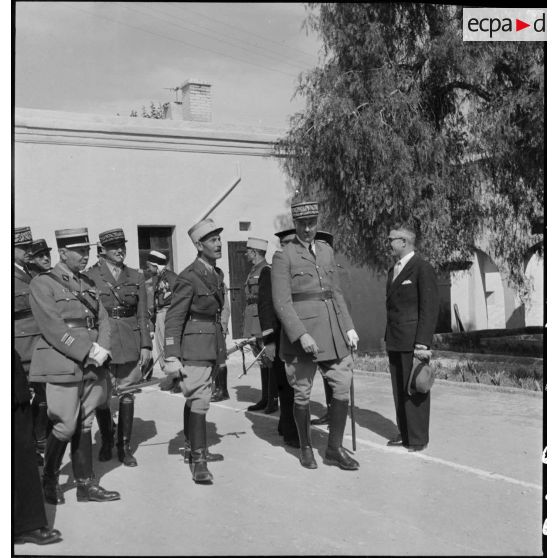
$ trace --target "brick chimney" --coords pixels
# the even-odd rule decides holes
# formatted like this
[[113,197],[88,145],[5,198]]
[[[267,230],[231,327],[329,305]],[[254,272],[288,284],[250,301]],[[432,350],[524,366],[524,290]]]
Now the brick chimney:
[[182,85],[178,86],[175,91],[181,91],[182,95],[181,101],[170,102],[165,104],[165,118],[178,120],[178,119],[202,122],[211,122],[212,118],[211,107],[211,84],[197,79],[190,79],[185,81]]

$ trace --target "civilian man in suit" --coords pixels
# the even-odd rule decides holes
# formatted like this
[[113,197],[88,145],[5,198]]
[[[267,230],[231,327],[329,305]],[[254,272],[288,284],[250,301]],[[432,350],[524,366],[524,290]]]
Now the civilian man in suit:
[[220,234],[223,229],[216,226],[212,219],[204,219],[189,229],[188,233],[198,252],[198,258],[178,275],[165,321],[165,360],[164,369],[166,373],[179,375],[181,389],[186,399],[184,413],[184,428],[186,440],[185,454],[188,458],[194,483],[211,484],[214,478],[207,467],[207,461],[219,461],[223,459],[222,455],[208,453],[206,437],[206,415],[210,405],[212,374],[214,368],[224,363],[226,359],[226,350],[222,314],[226,296],[223,271],[216,266],[217,259],[221,258],[222,244]]
[[110,326],[107,313],[99,300],[99,294],[93,282],[83,273],[88,261],[90,246],[87,228],[55,230],[60,262],[49,272],[39,274],[30,282],[30,302],[33,315],[41,335],[34,347],[29,375],[31,381],[45,383],[49,418],[54,425],[46,443],[43,475],[43,489],[46,502],[56,505],[65,501],[58,482],[60,467],[68,442],[71,442],[71,459],[74,476],[76,480],[78,501],[109,501],[121,499],[118,492],[106,490],[98,485],[93,472],[91,427],[95,409],[106,399],[107,379],[106,361],[110,354]]
[[389,233],[389,240],[393,254],[398,260],[388,273],[386,291],[387,323],[385,338],[389,362],[399,435],[388,442],[388,446],[406,446],[410,452],[421,451],[427,447],[429,437],[430,392],[408,395],[407,386],[413,366],[413,358],[428,359],[430,355],[430,347],[438,316],[438,296],[436,276],[431,265],[415,253],[415,233],[411,226],[396,224]]
[[326,462],[347,470],[357,470],[359,465],[342,446],[342,441],[347,417],[353,361],[349,348],[357,348],[358,338],[340,288],[337,268],[331,246],[324,241],[315,241],[318,217],[318,204],[314,202],[304,202],[291,205],[296,232],[295,239],[274,254],[272,266],[272,290],[274,307],[282,326],[280,354],[285,363],[287,377],[295,392],[294,415],[300,442],[300,461],[303,467],[313,469],[317,467],[311,444],[309,402],[315,372],[318,367],[329,383],[333,391],[330,415],[330,429],[326,454]]
[[[111,331],[112,360],[110,366],[110,372],[117,386],[123,388],[128,387],[140,381],[142,377],[142,367],[150,361],[152,344],[148,326],[147,297],[143,273],[124,264],[126,255],[125,236],[121,227],[99,233],[99,241],[103,249],[104,257],[88,270],[87,274],[99,290],[101,303],[108,312]],[[137,461],[130,450],[134,411],[134,395],[129,392],[119,397],[117,440],[118,458],[125,466],[137,466]],[[114,427],[110,405],[112,386],[108,385],[107,398],[97,409],[96,414],[102,441],[99,457],[100,462],[112,459],[112,448],[114,444]]]

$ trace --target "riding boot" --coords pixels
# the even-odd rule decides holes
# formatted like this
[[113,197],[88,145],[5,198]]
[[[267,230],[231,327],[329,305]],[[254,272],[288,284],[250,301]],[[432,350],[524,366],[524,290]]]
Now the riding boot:
[[119,399],[118,435],[117,446],[119,460],[126,466],[133,467],[137,466],[137,462],[131,452],[130,445],[132,431],[134,411],[134,399],[132,394],[125,394]]
[[101,438],[101,447],[98,456],[99,461],[104,462],[109,461],[112,457],[112,449],[114,445],[114,429],[115,425],[113,420],[111,411],[109,407],[105,408],[97,408],[95,412]]
[[191,451],[189,457],[189,462],[194,482],[200,484],[212,484],[213,478],[207,467],[206,448],[206,418],[205,414],[191,412],[189,419],[189,437],[191,444]]
[[228,392],[227,382],[228,370],[226,365],[220,367],[218,377],[220,384],[221,389],[223,398],[223,400],[227,400],[231,398]]
[[357,470],[359,467],[359,463],[349,456],[345,448],[341,447],[347,418],[348,408],[348,401],[343,401],[333,398],[331,402],[330,413],[330,429],[328,441],[328,445],[325,455],[325,463],[336,465],[345,470]]
[[259,402],[246,408],[249,411],[257,411],[262,410],[266,408],[268,403],[268,390],[269,368],[262,366],[260,366],[261,381],[262,387],[262,396]]
[[264,411],[265,414],[270,414],[277,411],[279,407],[278,402],[278,393],[277,380],[275,372],[271,366],[268,370],[268,376],[267,405]]
[[62,461],[68,442],[62,441],[55,437],[51,432],[46,443],[43,473],[43,489],[45,501],[50,504],[56,505],[65,503],[65,499],[59,484],[59,472]]
[[300,445],[300,456],[299,458],[302,466],[311,469],[316,469],[317,465],[313,453],[311,441],[310,420],[310,414],[309,405],[300,405],[295,403],[293,407],[293,413],[298,433]]
[[[191,445],[189,437],[189,422],[191,413],[191,409],[185,401],[183,415],[184,433],[185,443],[184,462],[189,464],[189,460],[191,451]],[[214,453],[209,452],[206,447],[206,458],[207,462],[224,461],[224,458],[222,454]]]
[[42,401],[33,405],[33,433],[37,450],[42,453],[45,451],[46,443],[48,435],[49,421],[47,411],[47,401]]
[[121,495],[115,491],[108,491],[101,487],[94,478],[92,462],[92,439],[90,430],[85,432],[80,429],[78,424],[78,428],[72,437],[71,446],[71,455],[73,472],[77,485],[77,502],[92,501],[101,502],[119,500]]

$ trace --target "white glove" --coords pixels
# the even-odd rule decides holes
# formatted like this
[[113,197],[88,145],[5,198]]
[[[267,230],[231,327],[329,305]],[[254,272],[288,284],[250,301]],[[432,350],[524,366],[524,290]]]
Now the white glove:
[[352,349],[356,350],[358,345],[359,337],[354,329],[352,329],[347,331],[347,336],[349,341],[349,345]]
[[88,356],[88,360],[86,364],[91,364],[98,367],[102,366],[103,364],[109,356],[110,352],[105,349],[95,342],[93,343]]

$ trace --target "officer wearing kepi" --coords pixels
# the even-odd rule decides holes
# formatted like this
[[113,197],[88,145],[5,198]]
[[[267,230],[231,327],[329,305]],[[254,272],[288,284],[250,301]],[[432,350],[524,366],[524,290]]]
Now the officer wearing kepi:
[[222,460],[223,456],[219,454],[208,454],[206,435],[206,414],[210,406],[212,370],[226,361],[226,350],[221,315],[225,301],[224,276],[222,270],[216,267],[216,262],[221,256],[222,245],[220,235],[222,228],[216,226],[212,219],[204,219],[190,228],[188,233],[199,254],[194,262],[178,275],[165,321],[165,372],[179,374],[181,389],[186,399],[184,413],[184,427],[190,452],[188,457],[193,479],[195,483],[212,484],[213,477],[207,467],[207,460]]
[[35,345],[30,368],[30,379],[35,382],[45,382],[49,417],[54,426],[47,440],[43,473],[43,486],[45,501],[52,504],[64,504],[64,497],[58,483],[59,470],[67,445],[71,440],[71,457],[73,473],[77,483],[77,501],[107,501],[121,499],[118,492],[106,490],[97,484],[93,472],[91,427],[95,408],[106,399],[107,375],[105,364],[110,354],[110,327],[106,311],[99,301],[99,294],[93,282],[83,273],[88,261],[90,245],[87,228],[55,230],[60,261],[52,271],[37,275],[30,283],[30,300],[32,312],[42,336]]
[[274,254],[272,266],[272,291],[274,308],[281,322],[280,356],[285,362],[287,377],[295,392],[294,415],[300,442],[300,461],[303,467],[313,469],[317,467],[311,444],[309,402],[314,377],[317,367],[332,387],[333,397],[331,404],[328,446],[325,453],[325,462],[347,470],[356,470],[359,466],[358,462],[349,456],[342,443],[347,416],[353,360],[349,349],[357,347],[358,339],[340,287],[337,267],[331,246],[325,241],[315,240],[318,217],[318,202],[302,202],[291,205],[296,232],[295,239]]
[[[148,328],[147,297],[143,273],[124,265],[126,255],[125,236],[121,227],[99,233],[99,241],[103,249],[104,257],[86,273],[99,290],[101,302],[108,313],[111,331],[112,358],[110,368],[111,375],[119,388],[129,387],[142,379],[142,367],[148,363],[151,357],[152,344]],[[127,393],[119,397],[118,426],[118,438],[117,442],[118,458],[125,466],[136,466],[137,462],[130,449],[134,411],[134,394]],[[112,448],[114,444],[114,428],[110,406],[111,389],[108,385],[106,401],[99,407],[96,413],[102,440],[102,444],[99,454],[99,461],[109,461],[112,457]]]
[[[14,289],[13,293],[14,317],[14,348],[19,354],[24,371],[28,374],[34,345],[40,337],[40,332],[32,315],[29,299],[30,282],[37,271],[30,270],[30,257],[34,243],[30,228],[25,226],[14,229]],[[35,439],[38,463],[42,466],[43,460],[40,454],[45,448],[47,434],[48,422],[45,388],[43,383],[31,383],[29,387],[33,388],[34,396],[32,400],[33,432]]]
[[[269,269],[270,265],[265,258],[268,245],[267,240],[249,237],[247,241],[246,250],[246,258],[253,264],[245,282],[245,291],[246,305],[244,315],[243,337],[248,338],[255,336],[259,340],[251,347],[255,357],[264,349],[264,343],[261,337],[262,330],[258,314],[258,297],[260,276],[264,269]],[[260,401],[248,407],[249,412],[263,410],[267,414],[275,412],[278,408],[277,380],[272,368],[272,361],[267,356],[261,359],[260,369],[262,390],[262,395]]]

